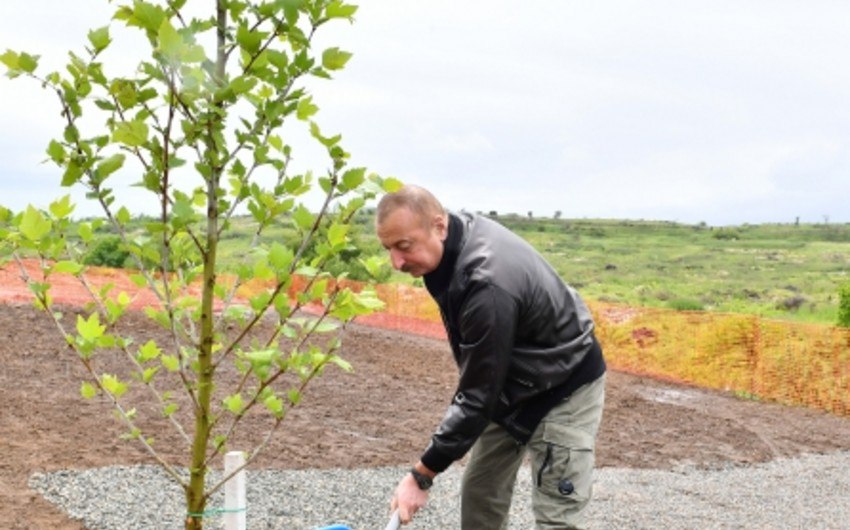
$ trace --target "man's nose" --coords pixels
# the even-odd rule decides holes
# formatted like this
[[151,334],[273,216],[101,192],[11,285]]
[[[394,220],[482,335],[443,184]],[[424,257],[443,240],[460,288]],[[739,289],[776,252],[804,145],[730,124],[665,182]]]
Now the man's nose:
[[395,270],[401,270],[404,264],[404,260],[400,252],[394,249],[390,249],[390,258],[392,266]]

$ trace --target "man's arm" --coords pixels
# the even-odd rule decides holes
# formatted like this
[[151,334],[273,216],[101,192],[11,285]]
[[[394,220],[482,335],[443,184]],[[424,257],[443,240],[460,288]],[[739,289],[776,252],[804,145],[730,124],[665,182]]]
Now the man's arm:
[[457,389],[442,421],[421,459],[426,467],[438,473],[443,471],[454,461],[462,457],[471,447],[489,423],[496,407],[506,379],[516,330],[517,308],[514,298],[495,285],[482,281],[474,284],[470,290],[458,316],[459,346],[458,359],[460,375]]
[[442,422],[421,459],[399,482],[391,506],[399,511],[400,520],[407,525],[413,515],[427,503],[428,491],[414,475],[419,474],[431,480],[468,451],[489,423],[499,398],[508,370],[515,332],[517,316],[516,303],[505,291],[483,281],[470,291],[460,313],[458,328],[460,332],[460,376],[457,390]]

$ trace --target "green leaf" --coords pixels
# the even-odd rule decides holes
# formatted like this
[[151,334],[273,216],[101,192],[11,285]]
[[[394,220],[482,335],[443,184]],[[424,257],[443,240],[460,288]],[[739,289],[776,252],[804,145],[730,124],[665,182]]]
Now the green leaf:
[[64,273],[76,275],[83,269],[83,265],[79,263],[71,261],[59,261],[53,265],[52,270],[54,272],[60,273]]
[[389,266],[389,259],[384,255],[380,256],[374,255],[365,259],[361,259],[360,262],[372,278],[377,279],[381,277],[383,273]]
[[265,398],[263,402],[264,406],[278,418],[282,418],[284,414],[284,405],[282,400],[276,395],[272,394]]
[[324,280],[319,280],[314,283],[310,290],[310,295],[312,299],[316,300],[321,299],[327,292],[327,288],[328,282],[325,278]]
[[383,301],[379,299],[374,289],[367,288],[358,293],[354,293],[354,300],[361,309],[361,315],[382,309],[385,305]]
[[394,193],[400,190],[404,185],[402,181],[393,177],[388,177],[382,182],[382,186],[383,190],[387,193]]
[[339,329],[340,324],[336,322],[329,320],[324,320],[312,328],[312,332],[321,334],[322,333],[327,333]]
[[351,19],[354,14],[358,10],[358,6],[354,5],[345,4],[340,0],[334,0],[329,3],[326,9],[326,16],[329,18],[344,18]]
[[38,65],[38,60],[39,56],[35,56],[25,53],[21,53],[19,57],[19,68],[25,72],[29,73],[33,73],[36,69]]
[[170,372],[175,372],[179,370],[180,366],[179,360],[176,356],[170,355],[163,355],[160,357],[160,361],[165,368]]
[[82,222],[78,227],[78,234],[84,243],[90,243],[93,238],[93,232],[91,224],[87,222]]
[[160,367],[149,367],[144,370],[142,374],[142,380],[145,384],[149,384],[153,379],[157,372],[159,371]]
[[118,377],[110,374],[104,374],[101,379],[101,383],[105,391],[111,394],[117,398],[121,397],[128,389],[128,385],[120,380]]
[[129,305],[131,301],[131,299],[129,295],[128,295],[126,291],[122,291],[118,294],[117,301],[117,302],[120,306],[125,307]]
[[47,153],[50,158],[57,164],[61,164],[65,159],[66,154],[63,145],[59,142],[52,139],[47,149]]
[[50,232],[52,225],[51,221],[44,216],[39,210],[35,209],[32,205],[28,205],[21,219],[20,230],[23,235],[29,240],[35,242],[39,241]]
[[322,63],[323,67],[329,70],[341,70],[352,56],[351,53],[343,51],[336,47],[332,47],[325,50],[322,55]]
[[88,38],[93,47],[95,52],[99,52],[106,48],[110,44],[111,40],[109,33],[109,26],[105,26],[98,29],[92,30],[88,33]]
[[309,97],[302,98],[298,103],[296,115],[299,120],[306,120],[318,112],[319,107],[312,103],[312,96],[307,96]]
[[83,174],[83,170],[75,161],[70,161],[67,166],[62,178],[61,183],[62,187],[67,187],[71,186],[75,184],[79,181]]
[[128,224],[131,220],[131,215],[129,211],[126,207],[122,206],[118,211],[116,215],[116,220],[119,224],[124,225]]
[[100,324],[99,316],[98,313],[92,313],[88,319],[84,319],[81,315],[78,315],[76,328],[80,336],[87,341],[94,341],[103,336],[106,326]]
[[157,50],[163,54],[168,60],[178,62],[185,48],[185,44],[183,39],[168,19],[164,17],[158,29],[157,42]]
[[125,159],[125,155],[120,153],[111,156],[101,161],[96,168],[97,175],[101,180],[106,178],[123,166]]
[[127,432],[120,435],[120,438],[127,441],[139,439],[143,436],[142,435],[141,430],[137,428],[133,428]]
[[134,0],[132,9],[125,7],[118,10],[115,15],[115,19],[126,20],[128,26],[134,26],[142,28],[151,33],[155,33],[159,29],[166,14],[163,8],[157,5],[152,4],[143,0]]
[[147,281],[143,274],[131,274],[129,278],[133,283],[137,287],[144,287],[147,285]]
[[150,361],[156,359],[161,353],[160,349],[154,340],[150,340],[140,347],[137,357],[138,361],[142,363]]
[[[272,294],[264,291],[254,296],[249,299],[249,303],[251,307],[254,311],[259,312],[265,309],[268,305],[271,300]],[[272,275],[273,278],[273,272]]]
[[19,63],[20,61],[19,54],[11,50],[7,49],[6,52],[0,55],[0,61],[10,70],[14,71],[19,69]]
[[256,31],[251,31],[245,24],[241,24],[237,30],[236,39],[240,47],[252,55],[259,51],[262,41],[267,35],[267,33]]
[[177,226],[184,226],[192,222],[196,216],[191,199],[186,197],[181,197],[175,200],[172,210],[173,214],[173,223]]
[[272,267],[279,271],[287,269],[291,264],[294,258],[294,253],[290,248],[277,242],[273,242],[269,250],[268,259]]
[[346,237],[349,229],[349,225],[339,224],[333,224],[328,230],[327,236],[329,242],[331,246],[335,247],[339,245],[344,245],[346,242]]
[[[131,81],[123,79],[115,79],[111,84],[109,90],[111,95],[113,95],[117,100],[121,107],[127,109],[132,107],[138,103],[138,95],[136,85]],[[110,106],[115,107],[110,104]]]
[[275,276],[275,271],[270,268],[267,261],[261,259],[254,263],[253,272],[254,277],[264,281],[268,280],[272,280]]
[[343,185],[348,189],[354,189],[360,186],[365,180],[365,176],[366,168],[353,168],[343,173],[342,180]]
[[326,137],[322,135],[318,125],[314,122],[310,122],[310,131],[311,135],[315,138],[321,143],[327,147],[331,147],[337,144],[341,139],[341,135],[337,135],[332,137]]
[[169,417],[175,413],[178,409],[178,405],[174,403],[170,403],[170,404],[165,405],[162,412],[164,418],[165,417]]
[[57,219],[65,219],[74,211],[75,205],[71,202],[70,195],[64,195],[62,198],[52,202],[49,207],[52,215]]
[[314,221],[314,217],[304,205],[300,204],[292,213],[292,218],[298,228],[306,231],[312,228]]
[[330,357],[330,361],[346,372],[353,372],[353,368],[351,364],[338,356],[334,355]]
[[257,350],[244,353],[244,357],[248,359],[253,365],[257,366],[268,365],[273,363],[280,357],[281,353],[275,349],[266,349],[262,350]]
[[236,95],[242,94],[248,92],[254,88],[257,83],[257,79],[252,77],[238,76],[230,83],[230,87]]
[[143,145],[147,142],[148,132],[148,128],[147,124],[139,120],[135,120],[128,122],[120,122],[116,124],[112,137],[114,141],[133,147],[138,147]]
[[244,407],[244,403],[241,394],[237,393],[229,396],[223,399],[223,403],[228,410],[233,413],[237,415],[241,413]]
[[86,382],[82,382],[80,392],[82,396],[87,399],[91,399],[97,395],[97,389],[93,384]]

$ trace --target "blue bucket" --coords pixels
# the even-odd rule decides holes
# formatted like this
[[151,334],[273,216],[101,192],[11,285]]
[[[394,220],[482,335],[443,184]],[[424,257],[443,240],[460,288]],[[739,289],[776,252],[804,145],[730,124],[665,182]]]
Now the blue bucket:
[[331,525],[333,526],[328,526],[320,528],[315,529],[317,530],[351,530],[350,527],[343,525]]

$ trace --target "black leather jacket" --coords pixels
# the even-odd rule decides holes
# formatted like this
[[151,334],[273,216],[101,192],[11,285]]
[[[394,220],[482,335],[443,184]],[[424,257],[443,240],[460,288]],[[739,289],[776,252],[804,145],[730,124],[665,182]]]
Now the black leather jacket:
[[426,285],[439,306],[459,372],[458,387],[445,416],[422,457],[423,463],[435,472],[441,472],[468,451],[491,420],[499,423],[520,443],[526,443],[539,422],[553,406],[583,384],[593,381],[605,372],[605,363],[593,333],[594,325],[590,312],[575,290],[566,284],[543,258],[524,240],[499,224],[483,216],[461,213],[449,215],[449,233],[444,245],[444,254],[438,269],[425,276]]

